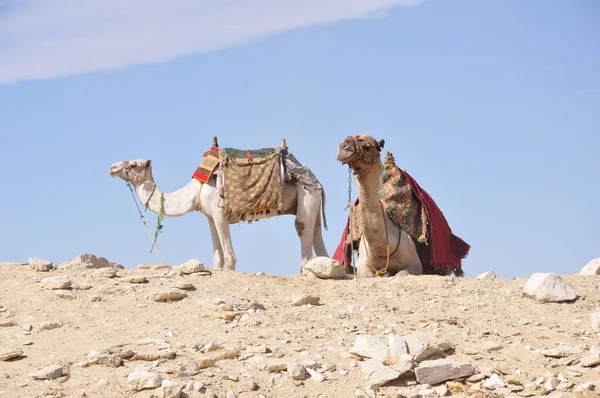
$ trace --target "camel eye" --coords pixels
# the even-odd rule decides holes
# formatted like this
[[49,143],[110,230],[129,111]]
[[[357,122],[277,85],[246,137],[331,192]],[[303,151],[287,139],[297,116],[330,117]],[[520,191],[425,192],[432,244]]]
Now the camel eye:
[[372,149],[372,145],[365,145],[364,148],[365,150],[369,150]]

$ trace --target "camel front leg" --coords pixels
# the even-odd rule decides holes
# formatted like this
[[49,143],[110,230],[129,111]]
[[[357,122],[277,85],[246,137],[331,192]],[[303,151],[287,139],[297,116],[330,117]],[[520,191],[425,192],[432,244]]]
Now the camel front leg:
[[230,229],[228,220],[223,211],[218,211],[214,216],[214,222],[215,226],[223,253],[225,266],[229,270],[235,270],[237,260],[234,252],[230,233]]
[[224,263],[223,253],[223,249],[220,241],[217,229],[215,225],[215,221],[211,217],[207,217],[209,225],[213,246],[213,267],[219,269],[223,269]]

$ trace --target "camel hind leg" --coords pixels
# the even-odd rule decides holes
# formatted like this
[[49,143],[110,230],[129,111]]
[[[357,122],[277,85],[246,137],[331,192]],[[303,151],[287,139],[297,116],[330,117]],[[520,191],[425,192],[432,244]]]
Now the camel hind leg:
[[320,208],[320,195],[318,191],[308,191],[303,188],[301,184],[297,184],[297,207],[295,225],[297,232],[301,242],[301,251],[302,257],[301,264],[303,264],[313,257],[313,246],[315,230],[315,226]]
[[316,256],[320,256],[329,257],[328,253],[323,240],[322,227],[322,219],[320,211],[317,216],[314,229],[313,240],[313,246]]

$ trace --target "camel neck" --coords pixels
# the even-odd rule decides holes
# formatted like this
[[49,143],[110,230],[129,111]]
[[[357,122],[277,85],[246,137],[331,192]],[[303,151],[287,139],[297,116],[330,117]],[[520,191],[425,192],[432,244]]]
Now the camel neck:
[[161,209],[161,196],[164,196],[164,215],[174,217],[182,216],[197,209],[200,184],[198,181],[192,180],[184,187],[174,192],[169,193],[165,193],[161,191],[153,180],[147,180],[135,186],[135,189],[143,205],[147,205],[148,209],[158,214]]
[[363,236],[367,241],[371,249],[377,254],[381,256],[386,254],[388,242],[387,242],[385,217],[381,207],[379,196],[380,181],[381,163],[377,162],[368,170],[362,174],[357,175],[357,182],[359,197],[359,213],[361,218],[363,231]]

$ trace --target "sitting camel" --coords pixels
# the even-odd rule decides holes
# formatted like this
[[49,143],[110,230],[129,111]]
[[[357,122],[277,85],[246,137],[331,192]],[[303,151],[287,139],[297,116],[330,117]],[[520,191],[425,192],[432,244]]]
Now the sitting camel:
[[338,149],[337,160],[344,164],[348,164],[356,176],[360,206],[358,206],[359,215],[361,220],[363,235],[360,241],[358,259],[356,266],[357,277],[373,277],[381,270],[385,270],[387,264],[387,273],[394,275],[401,271],[406,271],[409,275],[422,275],[423,269],[414,240],[407,232],[401,229],[390,219],[380,203],[379,196],[381,165],[380,153],[384,145],[384,140],[376,141],[373,137],[365,135],[354,137],[348,137],[341,142]]
[[[235,270],[236,260],[232,244],[229,224],[237,221],[232,221],[225,212],[225,208],[219,205],[221,197],[217,187],[216,176],[212,176],[206,184],[193,179],[181,189],[171,193],[162,193],[153,179],[151,160],[133,160],[114,163],[110,168],[109,175],[113,177],[118,177],[132,184],[140,200],[147,208],[156,213],[161,210],[161,198],[164,194],[164,216],[178,217],[197,210],[202,212],[208,219],[214,249],[213,262],[215,268],[221,269],[225,266],[228,270]],[[316,255],[328,257],[328,253],[324,244],[321,227],[321,211],[325,228],[327,228],[325,217],[325,196],[324,189],[306,190],[298,180],[285,181],[283,189],[283,210],[281,214],[296,215],[295,225],[301,244],[302,265],[313,256],[313,247]]]

